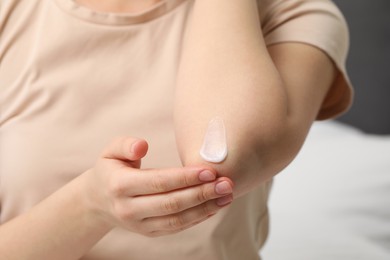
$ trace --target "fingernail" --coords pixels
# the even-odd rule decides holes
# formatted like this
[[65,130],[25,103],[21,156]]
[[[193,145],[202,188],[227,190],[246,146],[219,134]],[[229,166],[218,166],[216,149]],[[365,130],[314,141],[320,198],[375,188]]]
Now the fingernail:
[[199,178],[202,182],[203,181],[208,182],[206,181],[211,181],[215,180],[216,176],[212,172],[208,170],[205,170],[201,172],[200,171]]
[[227,196],[220,198],[216,200],[216,204],[219,206],[224,206],[229,204],[233,201],[233,197],[230,195],[228,196]]
[[215,187],[215,189],[216,193],[222,195],[232,193],[232,188],[229,182],[227,181],[224,181],[217,183]]

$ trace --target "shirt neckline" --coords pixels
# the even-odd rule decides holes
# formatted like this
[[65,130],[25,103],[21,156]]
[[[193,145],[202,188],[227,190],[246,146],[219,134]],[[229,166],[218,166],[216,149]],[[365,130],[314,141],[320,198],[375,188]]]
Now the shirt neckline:
[[93,23],[105,25],[119,26],[137,24],[141,24],[155,19],[169,12],[176,7],[186,0],[164,0],[148,9],[144,11],[137,13],[133,13],[129,14],[125,13],[112,13],[96,11],[89,8],[78,3],[74,0],[55,0],[59,7],[71,15],[83,20]]

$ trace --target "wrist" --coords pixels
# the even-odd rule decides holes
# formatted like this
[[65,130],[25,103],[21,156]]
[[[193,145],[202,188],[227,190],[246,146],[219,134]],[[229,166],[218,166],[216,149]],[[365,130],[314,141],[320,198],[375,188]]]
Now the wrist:
[[91,226],[91,225],[101,230],[102,233],[107,233],[115,227],[115,226],[108,216],[108,215],[103,209],[101,205],[103,203],[99,203],[99,193],[91,188],[91,178],[94,172],[90,169],[75,179],[76,199],[75,203],[79,203],[84,215],[87,224]]

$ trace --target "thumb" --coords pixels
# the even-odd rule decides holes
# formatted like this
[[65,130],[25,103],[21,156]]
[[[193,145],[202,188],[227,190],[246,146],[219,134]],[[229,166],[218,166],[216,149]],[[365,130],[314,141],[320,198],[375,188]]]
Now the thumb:
[[138,161],[143,158],[146,154],[148,149],[148,144],[145,140],[131,137],[120,137],[113,140],[103,151],[101,157],[108,159],[115,159],[129,161],[134,162]]

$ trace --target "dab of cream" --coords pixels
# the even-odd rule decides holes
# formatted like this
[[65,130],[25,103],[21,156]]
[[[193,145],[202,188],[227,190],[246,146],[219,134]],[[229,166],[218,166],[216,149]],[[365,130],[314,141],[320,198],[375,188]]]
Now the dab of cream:
[[225,160],[227,156],[227,149],[226,132],[224,123],[222,118],[216,117],[209,122],[207,130],[205,135],[203,144],[200,150],[200,154],[202,158],[206,161],[214,163],[219,163]]

